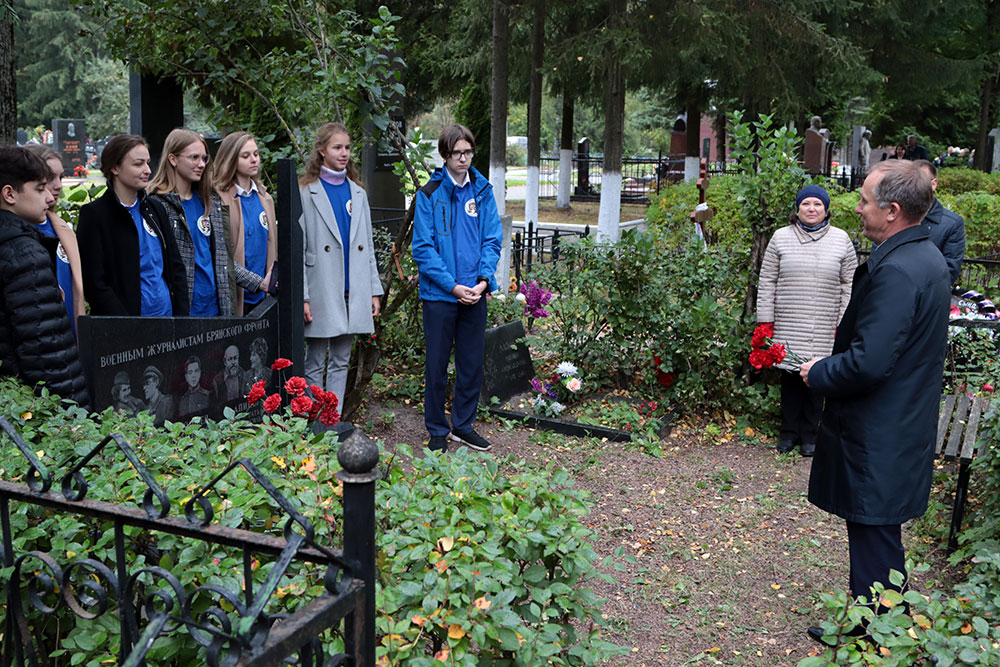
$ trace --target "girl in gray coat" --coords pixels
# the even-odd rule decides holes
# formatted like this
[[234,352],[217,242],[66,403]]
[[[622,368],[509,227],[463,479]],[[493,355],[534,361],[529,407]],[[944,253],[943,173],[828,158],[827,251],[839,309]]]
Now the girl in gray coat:
[[327,123],[317,130],[313,151],[304,176],[299,180],[303,212],[300,221],[303,231],[304,261],[304,314],[306,343],[305,378],[309,384],[334,392],[342,406],[351,350],[356,334],[374,333],[374,316],[379,315],[382,290],[373,246],[370,208],[367,197],[352,163],[350,138],[346,127],[338,123]]

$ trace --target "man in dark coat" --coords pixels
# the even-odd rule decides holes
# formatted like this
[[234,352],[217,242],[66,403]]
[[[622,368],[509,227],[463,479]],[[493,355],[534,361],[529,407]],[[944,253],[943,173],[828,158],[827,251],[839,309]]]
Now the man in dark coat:
[[[929,228],[931,242],[940,250],[948,265],[951,283],[956,281],[960,272],[965,251],[966,241],[964,219],[959,215],[945,208],[935,196],[931,208],[926,215],[923,221]],[[932,189],[936,192],[937,182],[937,168],[930,162],[926,160],[918,160],[914,162],[925,171],[931,179]]]
[[856,212],[862,217],[864,235],[875,244],[869,259],[854,275],[851,300],[836,333],[832,356],[810,360],[800,367],[803,380],[826,399],[809,485],[809,501],[847,521],[850,555],[850,587],[852,595],[871,598],[870,586],[877,581],[889,586],[889,570],[905,571],[900,524],[925,514],[932,473],[950,300],[948,267],[939,250],[930,242],[928,228],[919,224],[934,200],[929,176],[910,161],[897,160],[879,163],[865,180]]
[[916,135],[908,135],[906,149],[904,156],[904,159],[913,161],[914,160],[927,160],[928,154],[926,147],[919,144]]
[[37,229],[37,223],[44,221],[53,197],[46,186],[52,174],[40,158],[19,147],[0,145],[0,375],[11,375],[32,386],[43,381],[50,390],[89,408],[89,397],[70,322],[57,282],[55,268],[56,238],[42,235]]

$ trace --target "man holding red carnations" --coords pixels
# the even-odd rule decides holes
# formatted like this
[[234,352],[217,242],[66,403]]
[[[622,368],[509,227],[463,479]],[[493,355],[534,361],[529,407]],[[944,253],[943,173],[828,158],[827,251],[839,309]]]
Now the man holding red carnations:
[[[930,241],[927,227],[919,224],[933,201],[930,179],[920,168],[905,160],[878,163],[864,182],[856,211],[861,216],[864,235],[874,243],[870,258],[855,272],[850,303],[838,328],[831,356],[812,359],[801,366],[801,378],[826,399],[809,485],[809,502],[846,520],[850,552],[850,587],[852,595],[872,598],[871,585],[877,581],[896,589],[889,581],[890,569],[905,573],[900,524],[923,515],[927,508],[932,472],[950,301],[949,271],[942,254]],[[822,638],[822,628],[809,628],[810,637]]]

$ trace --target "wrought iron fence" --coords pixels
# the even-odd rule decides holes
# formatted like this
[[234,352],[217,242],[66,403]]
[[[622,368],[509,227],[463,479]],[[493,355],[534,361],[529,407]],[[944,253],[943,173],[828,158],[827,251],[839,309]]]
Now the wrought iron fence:
[[590,226],[586,225],[582,230],[567,230],[556,228],[545,228],[537,227],[530,221],[525,230],[516,232],[512,242],[512,263],[516,280],[519,285],[523,282],[523,273],[529,273],[535,264],[547,264],[558,262],[560,258],[560,244],[564,239],[585,238],[590,235]]
[[[344,551],[333,550],[315,542],[313,526],[246,457],[235,461],[186,501],[183,518],[169,516],[172,502],[125,439],[116,433],[108,436],[72,464],[61,480],[59,493],[50,491],[55,478],[9,421],[0,416],[0,429],[11,439],[28,464],[25,485],[0,480],[0,523],[2,527],[2,563],[11,573],[4,583],[6,605],[1,656],[3,665],[33,666],[50,662],[37,646],[31,629],[44,618],[71,612],[81,619],[95,619],[107,614],[116,616],[120,632],[119,665],[140,667],[159,636],[184,629],[205,651],[205,664],[254,666],[286,664],[294,655],[294,664],[333,667],[337,665],[374,666],[374,492],[378,447],[357,431],[346,433],[338,453],[344,487]],[[235,549],[242,553],[242,591],[206,583],[189,592],[174,573],[161,565],[163,554],[151,549],[146,558],[158,563],[130,571],[125,532],[127,526]],[[11,503],[24,503],[57,512],[95,518],[114,527],[114,564],[62,552],[72,561],[61,565],[55,553],[32,550],[16,553],[11,523]],[[213,508],[206,496],[236,468],[243,468],[287,518],[283,538],[212,524]],[[129,461],[144,486],[140,508],[87,499],[87,464],[108,445]],[[294,560],[325,568],[324,592],[291,614],[268,613],[279,585]],[[318,635],[345,619],[344,652],[326,658]],[[264,582],[254,582],[252,561],[255,555],[275,558]]]
[[[684,156],[676,154],[660,154],[656,156],[634,157],[623,158],[621,202],[625,203],[648,204],[650,194],[659,193],[660,189],[668,183],[683,180],[684,172]],[[603,155],[577,153],[573,156],[570,180],[571,201],[599,201],[603,166]],[[558,186],[559,157],[541,157],[540,162],[540,175],[539,198],[556,198]]]

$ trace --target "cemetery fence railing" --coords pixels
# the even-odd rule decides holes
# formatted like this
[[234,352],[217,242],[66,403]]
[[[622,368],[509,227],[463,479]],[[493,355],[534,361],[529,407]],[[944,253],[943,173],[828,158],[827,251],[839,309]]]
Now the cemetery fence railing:
[[[4,617],[0,665],[22,667],[49,664],[31,630],[44,616],[72,614],[81,619],[95,619],[105,615],[116,617],[119,630],[118,665],[140,667],[159,636],[184,630],[204,648],[207,665],[257,667],[284,664],[369,667],[375,665],[374,588],[374,501],[379,453],[376,444],[355,430],[342,431],[338,458],[343,469],[337,476],[343,483],[343,550],[333,550],[314,541],[314,527],[249,459],[241,457],[204,485],[183,506],[183,516],[170,516],[172,502],[125,438],[112,433],[80,457],[67,463],[61,480],[42,463],[14,425],[0,415],[0,438],[12,441],[28,466],[24,484],[0,480],[0,525],[2,529],[1,561],[10,572],[3,585]],[[187,591],[176,574],[161,566],[163,554],[151,548],[145,567],[130,569],[125,530],[130,527],[237,550],[242,555],[241,588],[234,590],[208,583]],[[15,551],[11,520],[13,504],[20,503],[92,519],[114,530],[114,563],[66,552]],[[285,518],[284,538],[212,523],[214,510],[206,496],[237,467],[246,472]],[[136,473],[140,508],[87,499],[88,480],[103,472],[87,468],[105,448],[127,459]],[[279,586],[294,560],[323,572],[324,592],[290,614],[270,612]],[[344,652],[326,657],[319,635],[344,620]],[[272,560],[263,582],[253,576],[255,558]]]

